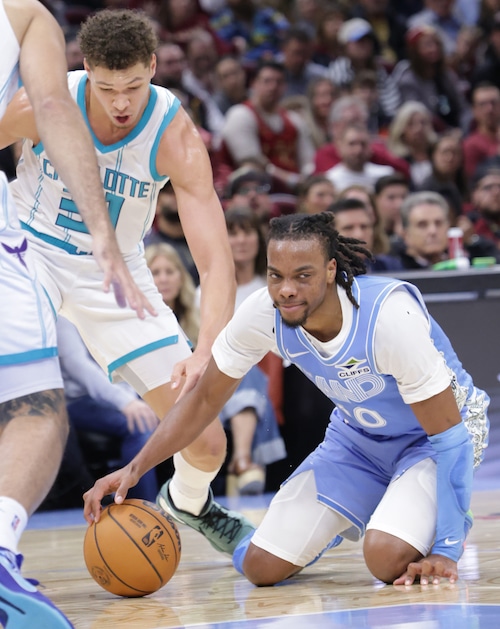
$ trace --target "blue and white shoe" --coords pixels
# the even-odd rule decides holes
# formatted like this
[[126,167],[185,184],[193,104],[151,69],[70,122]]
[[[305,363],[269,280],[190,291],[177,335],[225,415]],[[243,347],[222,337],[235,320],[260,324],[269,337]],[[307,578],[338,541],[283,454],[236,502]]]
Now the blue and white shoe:
[[0,547],[0,624],[7,629],[75,629],[64,615],[48,598],[41,594],[31,582],[21,576],[20,571],[22,560],[22,555],[17,555],[6,549]]

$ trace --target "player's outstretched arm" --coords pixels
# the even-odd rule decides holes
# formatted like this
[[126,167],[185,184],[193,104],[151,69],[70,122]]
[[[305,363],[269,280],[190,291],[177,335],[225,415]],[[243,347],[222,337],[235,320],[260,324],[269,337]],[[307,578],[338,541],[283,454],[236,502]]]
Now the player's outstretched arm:
[[205,372],[196,385],[177,402],[161,422],[141,450],[127,466],[96,481],[93,487],[84,494],[84,516],[89,524],[99,519],[102,507],[101,502],[104,496],[115,493],[115,503],[121,503],[125,499],[128,491],[146,472],[189,445],[213,421],[239,384],[240,380],[231,378],[219,371],[212,357]]
[[83,219],[93,238],[93,252],[104,273],[104,290],[114,289],[119,306],[130,305],[142,319],[146,310],[155,315],[150,303],[135,284],[123,260],[107,210],[92,140],[77,106],[71,97],[67,85],[67,71],[62,31],[50,12],[34,0],[6,0],[5,7],[12,25],[21,43],[20,62],[20,73],[34,112],[34,116],[39,135],[59,175],[69,189]]
[[185,378],[183,393],[192,388],[205,369],[211,355],[211,347],[217,335],[233,315],[236,286],[234,264],[228,237],[222,206],[213,185],[213,174],[207,150],[195,126],[185,111],[181,107],[165,131],[160,144],[157,161],[158,172],[169,175],[177,198],[180,218],[189,247],[199,273],[201,290],[201,325],[196,350],[191,358],[175,366],[172,377],[172,384],[175,388]]

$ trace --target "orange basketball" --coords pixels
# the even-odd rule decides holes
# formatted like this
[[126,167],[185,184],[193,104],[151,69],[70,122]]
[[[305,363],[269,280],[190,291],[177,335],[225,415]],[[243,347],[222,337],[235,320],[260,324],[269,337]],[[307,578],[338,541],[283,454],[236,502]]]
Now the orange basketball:
[[96,582],[105,589],[117,595],[127,597],[140,597],[154,592],[166,584],[173,576],[179,564],[181,553],[181,540],[174,520],[162,510],[152,503],[145,500],[127,499],[121,504],[111,504],[103,510],[99,522],[88,527],[84,541],[84,557],[87,568]]

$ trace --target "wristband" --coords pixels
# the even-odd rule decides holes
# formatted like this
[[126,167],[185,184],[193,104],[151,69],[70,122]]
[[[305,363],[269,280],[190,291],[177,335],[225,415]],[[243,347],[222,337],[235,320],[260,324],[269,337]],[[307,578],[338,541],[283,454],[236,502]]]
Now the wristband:
[[442,433],[428,437],[437,454],[436,458],[437,468],[437,522],[435,540],[431,553],[445,556],[457,562],[463,552],[463,548],[466,535],[466,514],[470,507],[473,475],[473,447],[470,435],[464,423],[460,423]]

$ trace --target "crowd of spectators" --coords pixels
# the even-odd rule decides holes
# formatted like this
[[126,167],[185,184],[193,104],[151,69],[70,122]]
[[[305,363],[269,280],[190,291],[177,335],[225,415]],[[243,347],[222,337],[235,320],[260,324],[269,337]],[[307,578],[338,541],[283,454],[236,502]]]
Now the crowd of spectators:
[[[204,140],[212,162],[215,186],[226,212],[249,210],[258,217],[264,234],[270,218],[284,213],[334,211],[339,232],[366,240],[375,255],[368,272],[430,268],[448,258],[447,228],[458,227],[463,231],[465,252],[472,264],[477,257],[500,263],[500,0],[185,0],[42,0],[58,20],[66,34],[68,69],[84,68],[77,38],[80,22],[101,9],[133,8],[148,13],[158,33],[157,70],[152,82],[172,90],[194,120]],[[196,287],[198,276],[183,235],[172,187],[168,183],[160,194],[156,220],[145,244],[167,243],[177,250]],[[2,158],[11,173],[15,156],[3,153]]]
[[[152,81],[174,91],[196,123],[211,157],[216,188],[225,208],[246,205],[259,214],[264,225],[272,216],[298,211],[321,211],[342,197],[344,190],[357,185],[374,197],[373,229],[379,221],[386,235],[385,248],[374,253],[401,257],[404,228],[398,211],[405,195],[419,191],[438,192],[449,206],[449,225],[462,227],[470,255],[490,253],[499,261],[500,214],[496,208],[499,191],[492,183],[484,196],[481,178],[500,169],[500,0],[413,0],[402,3],[395,0],[256,0],[43,0],[66,32],[68,68],[83,67],[76,34],[82,21],[97,10],[128,8],[146,11],[155,26],[159,39],[157,71]],[[376,218],[386,210],[380,207],[377,191],[380,181],[401,174],[398,201],[391,209],[393,216]],[[167,217],[166,210],[155,221],[155,231],[182,246],[182,234],[173,214]],[[483,246],[472,247],[479,237]],[[184,247],[182,258],[189,264]]]

